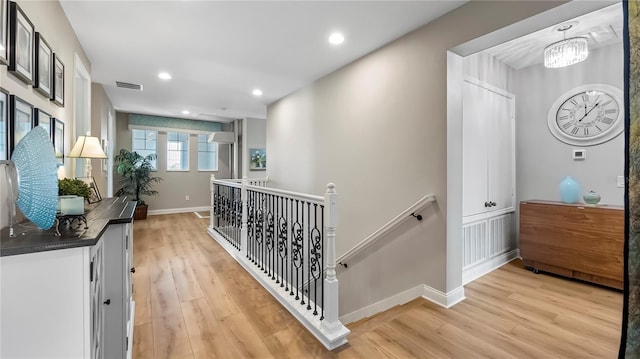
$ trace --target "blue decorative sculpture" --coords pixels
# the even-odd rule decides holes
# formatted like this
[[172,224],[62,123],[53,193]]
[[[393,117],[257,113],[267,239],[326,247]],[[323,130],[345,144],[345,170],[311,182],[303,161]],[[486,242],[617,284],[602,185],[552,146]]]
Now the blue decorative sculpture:
[[55,152],[49,135],[43,127],[37,126],[26,134],[16,146],[11,157],[18,172],[18,197],[16,202],[18,207],[26,217],[40,228],[45,230],[52,227],[55,220],[58,192],[57,170]]
[[564,203],[578,203],[580,199],[580,195],[581,191],[579,183],[570,176],[566,176],[560,183],[559,187],[561,198]]

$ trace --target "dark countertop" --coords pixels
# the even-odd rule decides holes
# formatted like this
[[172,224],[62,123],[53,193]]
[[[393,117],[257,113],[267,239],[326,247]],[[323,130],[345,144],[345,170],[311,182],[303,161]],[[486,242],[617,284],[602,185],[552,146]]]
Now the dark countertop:
[[106,229],[109,224],[132,223],[136,203],[125,197],[117,197],[115,198],[106,198],[99,202],[92,204],[85,204],[85,216],[88,228],[86,230],[84,223],[75,218],[69,226],[63,220],[58,226],[61,236],[56,236],[56,225],[46,231],[38,229],[32,222],[25,220],[13,226],[15,237],[9,237],[9,228],[3,228],[0,234],[0,256],[7,256],[62,249],[95,245]]

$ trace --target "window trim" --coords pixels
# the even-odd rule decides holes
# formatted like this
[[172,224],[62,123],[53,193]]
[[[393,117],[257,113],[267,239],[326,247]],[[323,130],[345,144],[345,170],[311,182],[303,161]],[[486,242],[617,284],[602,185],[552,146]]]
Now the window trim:
[[[210,142],[215,144],[216,148],[215,152],[208,151],[204,152],[201,152],[198,147],[197,151],[197,172],[218,172],[219,164],[218,166],[219,143],[215,142]],[[212,169],[200,169],[199,165],[200,163],[200,153],[215,153],[215,167]],[[200,134],[198,134],[197,141],[198,146],[200,143],[199,138]],[[206,144],[210,143],[207,140]]]
[[[190,172],[190,133],[186,132],[176,131],[168,131],[166,134],[166,159],[165,163],[167,172]],[[186,134],[186,168],[173,169],[169,167],[169,151],[178,152],[183,152],[179,150],[170,150],[169,147],[170,140],[169,139],[169,133]],[[176,141],[171,141],[174,142]],[[182,165],[182,160],[181,163]]]
[[155,167],[150,171],[154,172],[158,172],[159,168],[158,163],[158,145],[159,133],[160,133],[157,129],[145,128],[130,128],[131,132],[131,152],[137,152],[137,149],[134,148],[135,137],[134,136],[134,130],[150,131],[154,131],[155,133],[155,137],[156,147],[154,152],[156,156],[155,163]]

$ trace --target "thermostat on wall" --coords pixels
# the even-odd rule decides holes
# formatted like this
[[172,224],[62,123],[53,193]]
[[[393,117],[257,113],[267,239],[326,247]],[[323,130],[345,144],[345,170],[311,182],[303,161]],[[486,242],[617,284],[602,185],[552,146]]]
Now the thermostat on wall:
[[585,160],[586,158],[586,149],[574,149],[573,152],[573,159],[576,160]]

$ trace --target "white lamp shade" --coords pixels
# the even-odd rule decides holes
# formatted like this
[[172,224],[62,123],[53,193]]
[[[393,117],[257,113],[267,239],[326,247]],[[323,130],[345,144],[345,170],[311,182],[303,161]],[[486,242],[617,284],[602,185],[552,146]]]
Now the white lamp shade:
[[100,145],[99,141],[97,137],[85,136],[79,136],[74,146],[68,155],[68,157],[73,158],[83,158],[106,159],[107,156],[102,149]]

